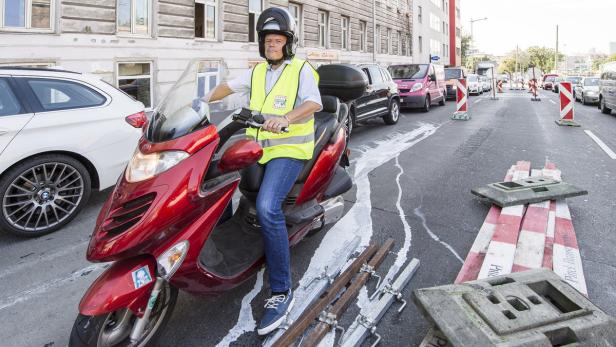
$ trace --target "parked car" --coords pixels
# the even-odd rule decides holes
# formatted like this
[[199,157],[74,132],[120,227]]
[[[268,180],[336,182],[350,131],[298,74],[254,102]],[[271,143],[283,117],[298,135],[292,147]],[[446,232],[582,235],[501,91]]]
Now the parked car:
[[147,122],[143,104],[96,77],[79,73],[50,69],[1,67],[0,73],[0,201],[2,208],[0,215],[0,229],[24,236],[39,236],[59,229],[71,221],[86,204],[92,189],[101,190],[115,184],[133,153],[141,133],[140,127]]
[[552,91],[555,93],[559,93],[559,89],[560,81],[561,83],[564,79],[563,78],[559,76],[560,77],[556,77],[553,82]]
[[542,84],[542,88],[545,90],[552,90],[554,83],[555,79],[559,76],[556,74],[545,74],[544,76],[543,74]]
[[467,77],[467,91],[469,95],[476,94],[474,95],[479,95],[483,93],[483,88],[482,84],[479,79],[479,76],[476,74],[469,74]]
[[404,65],[391,65],[388,70],[396,83],[397,83],[402,107],[421,108],[424,112],[428,112],[432,104],[437,103],[442,106],[446,104],[446,96],[445,75],[443,66],[436,64],[406,64]]
[[359,123],[373,118],[382,117],[386,124],[392,125],[398,122],[400,114],[400,99],[397,86],[386,69],[376,64],[364,64],[359,66],[366,75],[369,83],[362,97],[351,102],[349,106],[350,110],[350,116],[347,125],[350,134],[354,126]]
[[466,75],[462,67],[451,67],[449,68],[445,68],[446,92],[447,99],[456,99],[457,89],[457,85],[456,80],[466,78]]
[[487,92],[491,91],[491,81],[489,77],[484,75],[480,75],[479,77],[482,85],[482,90],[483,92]]
[[576,101],[579,100],[585,105],[590,104],[590,103],[594,104],[598,103],[599,99],[599,77],[583,77],[574,87],[574,96]]
[[599,108],[603,114],[610,114],[612,110],[616,109],[616,62],[613,63],[608,63],[603,65],[601,69],[601,75],[599,85]]
[[583,77],[581,76],[569,76],[564,78],[564,81],[569,82],[571,83],[572,87],[572,93],[575,101],[575,87],[578,83],[579,84]]

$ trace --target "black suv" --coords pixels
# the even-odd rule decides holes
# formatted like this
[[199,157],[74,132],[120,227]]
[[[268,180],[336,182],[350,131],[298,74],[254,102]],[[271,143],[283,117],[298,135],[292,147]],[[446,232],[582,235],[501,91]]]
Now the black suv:
[[376,64],[363,64],[358,66],[368,77],[369,84],[362,96],[350,103],[350,117],[348,117],[347,125],[350,134],[354,126],[361,122],[381,116],[386,124],[391,125],[398,123],[400,112],[400,102],[397,85],[393,80],[388,71]]

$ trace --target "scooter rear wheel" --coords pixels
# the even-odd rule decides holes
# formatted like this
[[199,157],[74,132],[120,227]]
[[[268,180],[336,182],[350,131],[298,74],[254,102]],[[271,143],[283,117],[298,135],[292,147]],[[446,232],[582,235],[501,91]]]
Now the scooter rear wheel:
[[178,290],[165,281],[164,284],[151,313],[150,320],[138,342],[133,345],[130,344],[130,334],[137,318],[130,310],[124,309],[97,316],[78,315],[74,324],[69,341],[69,347],[110,347],[139,346],[141,347],[153,345],[160,335],[172,313],[178,296]]

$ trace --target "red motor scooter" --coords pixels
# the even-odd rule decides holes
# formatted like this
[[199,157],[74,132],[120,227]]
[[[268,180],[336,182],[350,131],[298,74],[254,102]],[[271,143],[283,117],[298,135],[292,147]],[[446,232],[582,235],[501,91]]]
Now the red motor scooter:
[[[198,63],[191,63],[180,79],[160,104],[146,127],[134,155],[99,214],[87,252],[87,260],[94,262],[114,262],[90,287],[79,304],[79,312],[70,337],[69,346],[146,346],[158,337],[172,313],[179,290],[197,294],[217,294],[236,287],[256,273],[264,262],[263,244],[255,208],[255,202],[264,169],[256,163],[262,154],[262,148],[254,140],[240,139],[242,129],[261,126],[264,117],[245,109],[236,111],[216,124],[207,104],[193,101],[199,87]],[[344,206],[342,195],[352,187],[351,179],[344,169],[347,132],[344,125],[348,116],[348,107],[345,103],[362,95],[367,84],[366,76],[356,67],[349,65],[326,65],[319,68],[323,110],[315,115],[315,152],[312,160],[308,161],[283,206],[288,228],[290,245],[295,245],[307,234],[341,218]],[[237,209],[227,221],[221,217],[238,189],[241,194]]]

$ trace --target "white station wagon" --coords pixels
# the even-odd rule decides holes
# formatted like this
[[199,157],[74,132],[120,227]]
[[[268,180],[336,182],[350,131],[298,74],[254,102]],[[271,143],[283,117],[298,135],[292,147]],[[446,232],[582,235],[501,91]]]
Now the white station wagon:
[[0,75],[0,229],[23,236],[39,236],[57,230],[72,220],[87,202],[92,189],[101,190],[115,184],[133,153],[141,133],[141,126],[147,121],[143,104],[133,99],[123,92],[94,76],[61,70],[30,68],[1,67]]

